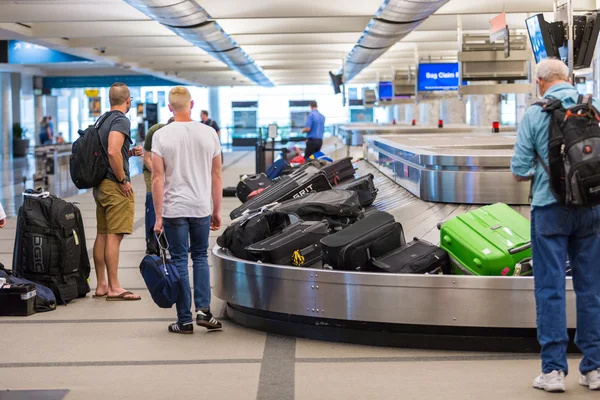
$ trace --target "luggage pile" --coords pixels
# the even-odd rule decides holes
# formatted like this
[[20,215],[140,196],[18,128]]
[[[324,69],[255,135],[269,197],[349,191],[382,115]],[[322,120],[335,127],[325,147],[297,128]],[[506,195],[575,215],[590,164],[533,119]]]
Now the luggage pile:
[[297,267],[311,267],[348,271],[406,274],[447,274],[489,276],[524,276],[532,274],[529,221],[505,204],[494,204],[461,215],[439,224],[440,234],[440,247],[417,238],[407,242],[401,225],[391,214],[373,209],[377,193],[372,173],[354,180],[354,169],[351,158],[318,164],[322,160],[314,160],[292,169],[290,173],[273,181],[264,175],[245,177],[238,186],[238,196],[244,203],[231,213],[232,223],[217,241],[218,245],[239,258],[254,262]]

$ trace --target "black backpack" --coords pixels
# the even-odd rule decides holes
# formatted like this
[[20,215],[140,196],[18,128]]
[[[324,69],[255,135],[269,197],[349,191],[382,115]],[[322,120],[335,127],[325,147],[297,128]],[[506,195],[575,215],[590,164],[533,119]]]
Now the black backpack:
[[23,206],[19,209],[16,233],[13,262],[13,270],[16,276],[46,286],[53,291],[59,304],[65,304],[77,297],[84,297],[90,290],[88,282],[91,269],[87,249],[85,234],[82,217],[78,208],[73,204],[51,195],[47,192],[27,190],[24,194]]
[[550,186],[555,198],[560,204],[570,206],[594,206],[600,204],[600,112],[592,105],[592,96],[586,97],[580,95],[576,105],[568,109],[563,108],[561,100],[551,99],[535,104],[543,107],[543,111],[550,114],[548,150],[549,161],[548,166],[537,153],[536,158],[550,177]]
[[87,129],[78,131],[80,137],[73,143],[72,150],[72,154],[70,158],[70,170],[71,178],[76,187],[80,189],[87,189],[97,187],[105,178],[107,174],[109,166],[109,162],[107,152],[102,143],[100,138],[99,129],[103,123],[113,112],[107,112],[93,125],[89,126]]

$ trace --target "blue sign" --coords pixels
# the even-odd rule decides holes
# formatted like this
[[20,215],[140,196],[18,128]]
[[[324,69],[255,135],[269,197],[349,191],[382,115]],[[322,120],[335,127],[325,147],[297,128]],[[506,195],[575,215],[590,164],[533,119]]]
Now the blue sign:
[[394,86],[392,82],[386,81],[381,81],[383,82],[379,82],[379,100],[382,101],[388,100],[392,100],[394,96]]
[[145,93],[145,103],[154,103],[154,92],[150,91]]
[[57,88],[79,88],[102,87],[110,87],[113,83],[118,82],[124,83],[130,87],[157,86],[176,86],[181,84],[168,80],[146,75],[134,75],[112,76],[93,76],[47,77],[43,77],[43,87],[48,89]]
[[459,68],[458,63],[434,63],[430,64],[419,64],[418,79],[418,91],[433,91],[454,90],[458,90],[459,76]]
[[13,40],[8,40],[8,64],[41,64],[56,63],[79,62],[94,62],[89,60],[37,45],[21,41]]
[[165,91],[158,91],[157,94],[159,107],[166,107],[166,102]]

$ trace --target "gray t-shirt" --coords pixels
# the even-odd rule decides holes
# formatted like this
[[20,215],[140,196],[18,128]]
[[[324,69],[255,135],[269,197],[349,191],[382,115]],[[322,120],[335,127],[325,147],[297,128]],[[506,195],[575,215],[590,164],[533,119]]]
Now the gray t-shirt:
[[[129,160],[128,153],[131,144],[130,131],[131,124],[128,118],[120,111],[115,111],[110,115],[109,115],[99,128],[99,132],[102,144],[108,152],[108,138],[111,131],[117,131],[123,133],[126,137],[124,141],[122,149],[123,167],[127,180],[130,180]],[[111,167],[109,166],[106,178],[117,183],[118,181]]]

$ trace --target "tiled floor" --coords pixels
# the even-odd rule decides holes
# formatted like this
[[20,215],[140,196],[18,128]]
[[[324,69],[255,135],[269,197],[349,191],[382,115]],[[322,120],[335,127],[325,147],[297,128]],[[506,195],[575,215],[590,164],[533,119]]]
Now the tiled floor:
[[[77,300],[53,312],[24,318],[0,318],[0,400],[9,399],[62,398],[61,392],[36,393],[18,391],[64,389],[71,391],[65,399],[219,399],[320,400],[349,399],[461,399],[486,400],[543,399],[549,395],[531,389],[531,381],[540,368],[536,355],[444,352],[440,351],[395,349],[330,343],[283,337],[241,328],[226,319],[223,302],[214,297],[212,308],[223,320],[224,331],[210,333],[197,329],[193,336],[170,335],[165,328],[175,317],[174,310],[158,309],[150,298],[137,269],[143,254],[143,179],[138,176],[133,179],[136,192],[135,233],[123,241],[120,269],[121,284],[143,296],[140,302],[109,302],[88,298]],[[225,185],[234,185],[240,174],[254,170],[254,155],[249,153],[226,153]],[[91,195],[86,193],[70,199],[78,201],[85,218],[88,247],[92,246],[95,235],[94,207]],[[11,265],[15,220],[11,219],[7,228],[0,231],[0,262]],[[599,396],[577,385],[577,359],[571,360],[572,375],[568,377],[568,392],[563,399],[591,399]],[[431,228],[410,220],[404,212],[408,234],[432,235]],[[431,215],[452,214],[463,210],[442,205],[420,212]],[[239,203],[234,199],[224,199],[224,216]],[[211,235],[211,244],[216,240],[216,233]]]

